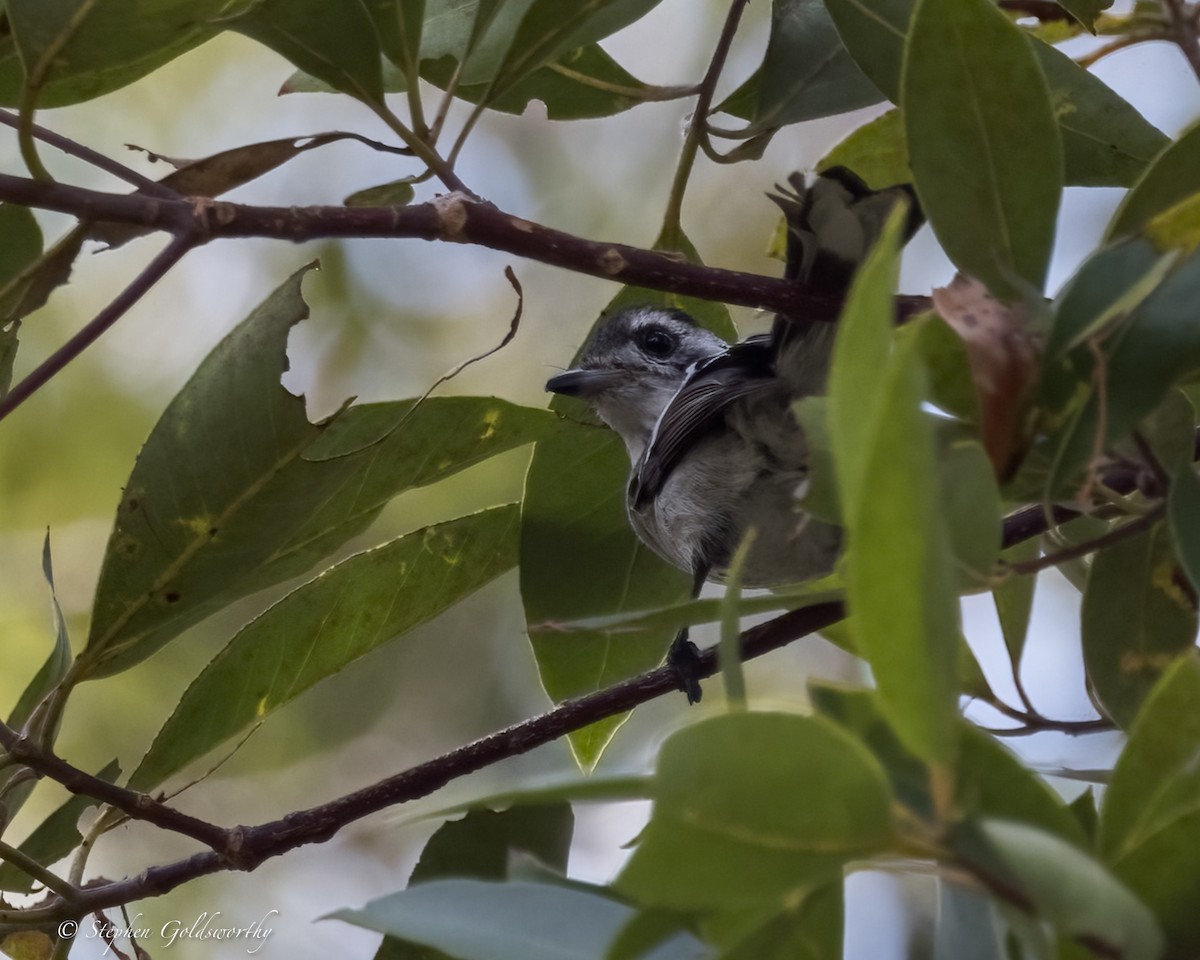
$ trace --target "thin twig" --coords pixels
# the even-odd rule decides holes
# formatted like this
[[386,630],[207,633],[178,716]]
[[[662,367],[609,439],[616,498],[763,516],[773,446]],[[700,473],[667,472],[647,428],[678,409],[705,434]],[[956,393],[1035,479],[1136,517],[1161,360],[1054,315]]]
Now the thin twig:
[[[147,195],[179,200],[179,194],[125,165],[101,153],[37,124],[30,123],[30,131],[35,138],[69,155],[77,158],[134,186]],[[9,111],[0,109],[0,124],[20,130],[20,119]]]
[[1164,515],[1165,507],[1160,503],[1154,509],[1131,520],[1113,529],[1101,536],[1028,561],[1012,561],[1007,564],[1013,572],[1020,574],[1032,574],[1087,555],[1127,539],[1153,526]]
[[1047,731],[1060,732],[1076,735],[1114,730],[1113,721],[1103,718],[1076,721],[1051,719],[1032,711],[1026,711],[1015,708],[1001,700],[993,697],[981,701],[1002,714],[1021,723],[1022,727],[1010,728],[980,728],[998,736],[1025,736]]
[[113,301],[14,387],[0,401],[0,421],[13,411],[56,375],[106,331],[174,266],[198,242],[191,235],[175,237]]
[[671,249],[677,249],[681,238],[681,218],[683,198],[692,171],[720,75],[724,67],[735,33],[748,0],[732,0],[709,66],[700,84],[698,97],[681,151],[664,214],[661,234],[664,245]]

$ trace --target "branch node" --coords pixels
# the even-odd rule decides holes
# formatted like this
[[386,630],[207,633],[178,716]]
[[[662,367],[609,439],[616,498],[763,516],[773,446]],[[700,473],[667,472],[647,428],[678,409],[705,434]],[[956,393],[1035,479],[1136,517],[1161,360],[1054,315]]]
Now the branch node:
[[627,262],[623,255],[616,249],[611,247],[601,253],[597,261],[604,273],[610,276],[615,276],[623,272],[627,265]]
[[467,205],[470,199],[461,192],[456,191],[451,193],[438,196],[431,202],[440,224],[442,238],[449,241],[460,242],[468,219]]

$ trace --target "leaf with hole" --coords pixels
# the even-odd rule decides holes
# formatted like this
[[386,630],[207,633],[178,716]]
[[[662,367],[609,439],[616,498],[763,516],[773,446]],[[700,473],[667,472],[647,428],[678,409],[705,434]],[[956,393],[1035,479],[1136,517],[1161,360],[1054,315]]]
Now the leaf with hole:
[[555,434],[563,426],[555,415],[489,398],[453,397],[429,399],[413,410],[413,400],[351,407],[331,422],[312,424],[306,419],[303,399],[290,394],[278,382],[287,365],[285,350],[288,330],[308,313],[299,291],[304,270],[285,283],[211,352],[159,419],[125,485],[98,584],[89,639],[76,670],[81,677],[111,674],[142,660],[190,626],[238,598],[302,573],[367,526],[387,501],[406,489],[433,483],[497,453]]

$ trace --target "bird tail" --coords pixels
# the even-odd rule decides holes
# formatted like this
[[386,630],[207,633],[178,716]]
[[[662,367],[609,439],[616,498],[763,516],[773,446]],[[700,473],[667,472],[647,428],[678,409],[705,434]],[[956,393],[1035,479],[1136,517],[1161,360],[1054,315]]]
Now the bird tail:
[[838,166],[822,172],[809,187],[801,173],[793,173],[788,179],[789,187],[778,186],[769,196],[783,212],[787,227],[785,278],[803,287],[822,308],[819,315],[807,317],[777,315],[773,329],[777,372],[793,385],[798,396],[823,392],[835,331],[834,320],[847,296],[854,274],[874,246],[892,209],[900,201],[907,203],[908,213],[902,236],[907,243],[925,221],[912,187],[906,183],[874,191],[850,169]]

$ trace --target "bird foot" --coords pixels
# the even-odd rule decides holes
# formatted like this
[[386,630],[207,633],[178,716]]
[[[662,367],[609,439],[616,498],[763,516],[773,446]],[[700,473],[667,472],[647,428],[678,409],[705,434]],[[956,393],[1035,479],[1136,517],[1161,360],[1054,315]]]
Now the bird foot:
[[701,700],[702,692],[700,685],[701,657],[699,649],[688,637],[688,630],[684,628],[678,632],[669,649],[666,661],[674,675],[678,689],[685,693],[689,704],[695,704]]

